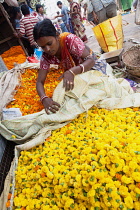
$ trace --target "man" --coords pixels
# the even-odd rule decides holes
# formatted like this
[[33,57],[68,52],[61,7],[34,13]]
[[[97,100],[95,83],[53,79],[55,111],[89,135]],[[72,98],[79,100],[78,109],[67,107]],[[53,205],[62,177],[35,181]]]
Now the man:
[[94,10],[93,16],[94,20],[96,23],[97,24],[102,22],[117,15],[117,6],[115,2],[115,0],[91,0],[91,2],[93,6],[93,12]]
[[58,0],[57,5],[61,10],[61,15],[57,16],[60,17],[62,17],[62,20],[66,27],[62,27],[68,29],[64,31],[64,29],[61,31],[65,32],[70,31],[69,20],[69,13],[68,15],[69,11],[67,7],[68,6],[63,6],[61,1],[59,1]]
[[30,16],[30,11],[28,6],[25,4],[21,6],[21,9],[22,13],[24,16],[20,21],[20,34],[21,36],[25,36],[25,35],[27,36],[29,41],[32,48],[32,55],[34,52],[34,48],[38,47],[37,46],[37,44],[34,40],[33,35],[33,29],[35,25],[38,21],[39,20],[35,17],[31,15]]
[[[41,4],[37,4],[36,7],[37,17],[39,21],[41,21],[45,19],[46,18],[48,18],[44,13],[44,10],[42,5]],[[49,18],[49,19],[50,19],[51,18]]]
[[37,4],[36,6],[36,10],[37,14],[33,13],[35,14],[33,15],[37,17],[39,21],[41,21],[47,18],[48,19],[53,20],[59,16],[49,17],[45,14],[44,13],[44,9],[42,5],[41,4]]

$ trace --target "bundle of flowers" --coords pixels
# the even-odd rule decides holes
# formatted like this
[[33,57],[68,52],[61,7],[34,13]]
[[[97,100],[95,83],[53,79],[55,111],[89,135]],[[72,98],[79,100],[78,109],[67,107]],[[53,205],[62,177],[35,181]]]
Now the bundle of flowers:
[[14,67],[14,63],[16,63],[20,64],[25,62],[26,60],[26,56],[22,48],[20,47],[22,46],[15,46],[11,47],[8,51],[6,51],[1,55],[3,60],[4,61],[6,65],[9,70],[13,68]]
[[31,210],[35,209],[44,210],[68,210],[72,209],[81,210],[133,210],[131,209],[140,210],[140,123],[139,108],[130,109],[130,108],[110,111],[103,109],[93,108],[86,113],[82,113],[79,117],[63,128],[53,131],[51,136],[47,138],[44,144],[27,151],[22,151],[19,160],[18,167],[16,173],[16,183],[14,201],[14,210]]

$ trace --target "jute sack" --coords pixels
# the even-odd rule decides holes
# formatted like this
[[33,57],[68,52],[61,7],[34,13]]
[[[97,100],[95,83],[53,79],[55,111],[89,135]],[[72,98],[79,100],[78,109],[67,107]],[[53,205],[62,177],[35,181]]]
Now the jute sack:
[[[10,180],[12,180],[12,194],[11,205],[10,210],[12,210],[14,194],[15,184],[15,171],[17,167],[18,163],[18,159],[21,150],[27,150],[37,145],[42,144],[49,135],[51,135],[51,131],[64,126],[80,114],[88,110],[94,105],[98,107],[110,109],[119,108],[124,108],[133,106],[136,107],[140,106],[140,93],[134,93],[132,89],[127,81],[123,79],[114,79],[103,74],[98,71],[90,71],[83,74],[76,76],[74,83],[75,85],[73,91],[65,92],[63,86],[63,82],[60,82],[54,92],[53,99],[57,102],[61,104],[60,110],[55,114],[47,115],[44,110],[40,112],[30,115],[25,116],[15,119],[2,121],[0,124],[0,129],[1,133],[6,139],[14,141],[20,145],[16,146],[15,152],[15,156],[14,165],[12,165],[12,173],[10,176]],[[8,189],[7,188],[8,180],[5,184],[4,195],[6,201]],[[2,198],[1,196],[0,201],[2,205],[2,209],[5,210],[5,203],[2,203],[3,196]],[[17,139],[11,139],[11,135],[15,135]]]
[[39,67],[39,63],[32,63],[26,62],[22,64],[16,64],[14,68],[5,72],[1,72],[0,75],[0,120],[2,120],[2,109],[6,107],[6,105],[12,101],[14,96],[14,95],[20,86],[21,82],[21,74],[23,73],[24,69],[28,68],[33,69],[31,68],[38,69]]

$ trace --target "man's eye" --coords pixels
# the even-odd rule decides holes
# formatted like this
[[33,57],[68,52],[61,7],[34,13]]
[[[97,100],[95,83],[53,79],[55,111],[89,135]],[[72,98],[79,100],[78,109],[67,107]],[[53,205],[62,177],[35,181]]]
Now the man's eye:
[[46,44],[48,45],[49,46],[53,43],[50,42]]

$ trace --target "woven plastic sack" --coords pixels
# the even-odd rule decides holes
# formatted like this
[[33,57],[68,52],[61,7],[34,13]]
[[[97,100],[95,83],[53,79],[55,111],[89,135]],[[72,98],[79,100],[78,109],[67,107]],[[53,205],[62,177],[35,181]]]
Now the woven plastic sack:
[[140,0],[138,0],[136,11],[135,16],[135,24],[140,25]]
[[122,48],[123,46],[123,36],[122,23],[122,19],[121,15],[118,15],[103,22],[99,24],[93,28],[93,31],[99,44],[104,52],[108,52],[117,50]]

